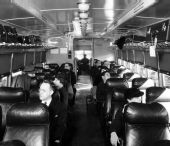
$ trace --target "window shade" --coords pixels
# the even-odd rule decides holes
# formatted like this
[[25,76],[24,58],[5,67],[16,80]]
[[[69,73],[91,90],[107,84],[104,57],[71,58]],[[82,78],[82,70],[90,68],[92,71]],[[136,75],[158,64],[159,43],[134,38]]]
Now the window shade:
[[159,53],[159,62],[160,70],[168,72],[170,72],[170,53],[166,52],[168,53]]
[[118,50],[118,58],[122,59],[121,58],[122,56],[121,55],[121,50]]
[[0,54],[0,74],[9,73],[10,72],[10,68],[11,64],[10,66],[11,62],[11,54]]
[[128,61],[133,62],[134,62],[134,57],[133,50],[129,50],[127,51],[128,53]]
[[41,62],[46,62],[46,52],[44,50],[42,53],[42,58]]
[[27,52],[26,55],[26,66],[28,66],[33,65],[34,61],[34,52]]
[[127,51],[123,50],[125,51],[122,51],[123,56],[123,60],[126,60],[127,62]]
[[143,53],[144,52],[135,50],[135,62],[138,63],[144,64],[144,58]]
[[155,69],[157,70],[157,62],[156,57],[150,57],[149,52],[145,52],[145,65]]
[[12,70],[17,70],[24,67],[24,53],[14,53],[13,58],[13,63]]
[[41,61],[41,52],[35,52],[35,64],[42,62]]

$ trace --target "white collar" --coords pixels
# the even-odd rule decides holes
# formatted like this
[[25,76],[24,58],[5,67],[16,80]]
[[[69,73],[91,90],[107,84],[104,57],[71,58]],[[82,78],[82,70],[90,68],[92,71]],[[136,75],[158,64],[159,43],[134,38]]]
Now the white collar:
[[44,101],[42,101],[42,103],[47,105],[48,107],[50,105],[52,98],[50,98]]

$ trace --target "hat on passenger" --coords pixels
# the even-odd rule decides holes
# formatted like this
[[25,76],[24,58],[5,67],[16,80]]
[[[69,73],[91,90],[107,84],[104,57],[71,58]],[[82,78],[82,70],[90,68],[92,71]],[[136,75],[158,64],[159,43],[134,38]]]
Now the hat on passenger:
[[137,88],[128,88],[125,92],[125,98],[127,99],[131,99],[135,97],[139,97],[143,96],[144,93]]

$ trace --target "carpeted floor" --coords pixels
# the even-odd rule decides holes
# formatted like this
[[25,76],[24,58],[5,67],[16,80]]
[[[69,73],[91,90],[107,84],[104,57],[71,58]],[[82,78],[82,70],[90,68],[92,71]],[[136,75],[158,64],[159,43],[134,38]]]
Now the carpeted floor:
[[86,101],[86,97],[91,94],[90,93],[91,84],[89,76],[79,76],[78,80],[76,98],[75,104],[71,109],[68,115],[68,128],[63,142],[63,146],[105,146],[104,138],[103,136],[101,127],[99,119],[96,114],[95,109],[95,105],[88,108],[88,112],[87,113]]

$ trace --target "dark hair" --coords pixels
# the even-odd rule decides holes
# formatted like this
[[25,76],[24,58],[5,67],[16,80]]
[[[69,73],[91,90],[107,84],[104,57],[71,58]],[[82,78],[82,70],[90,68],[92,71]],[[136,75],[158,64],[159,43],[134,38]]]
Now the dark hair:
[[56,75],[56,77],[64,86],[66,84],[65,75],[64,73],[60,72]]
[[144,93],[137,88],[128,88],[127,90],[126,88],[125,94],[125,98],[130,100],[135,97],[141,97]]

